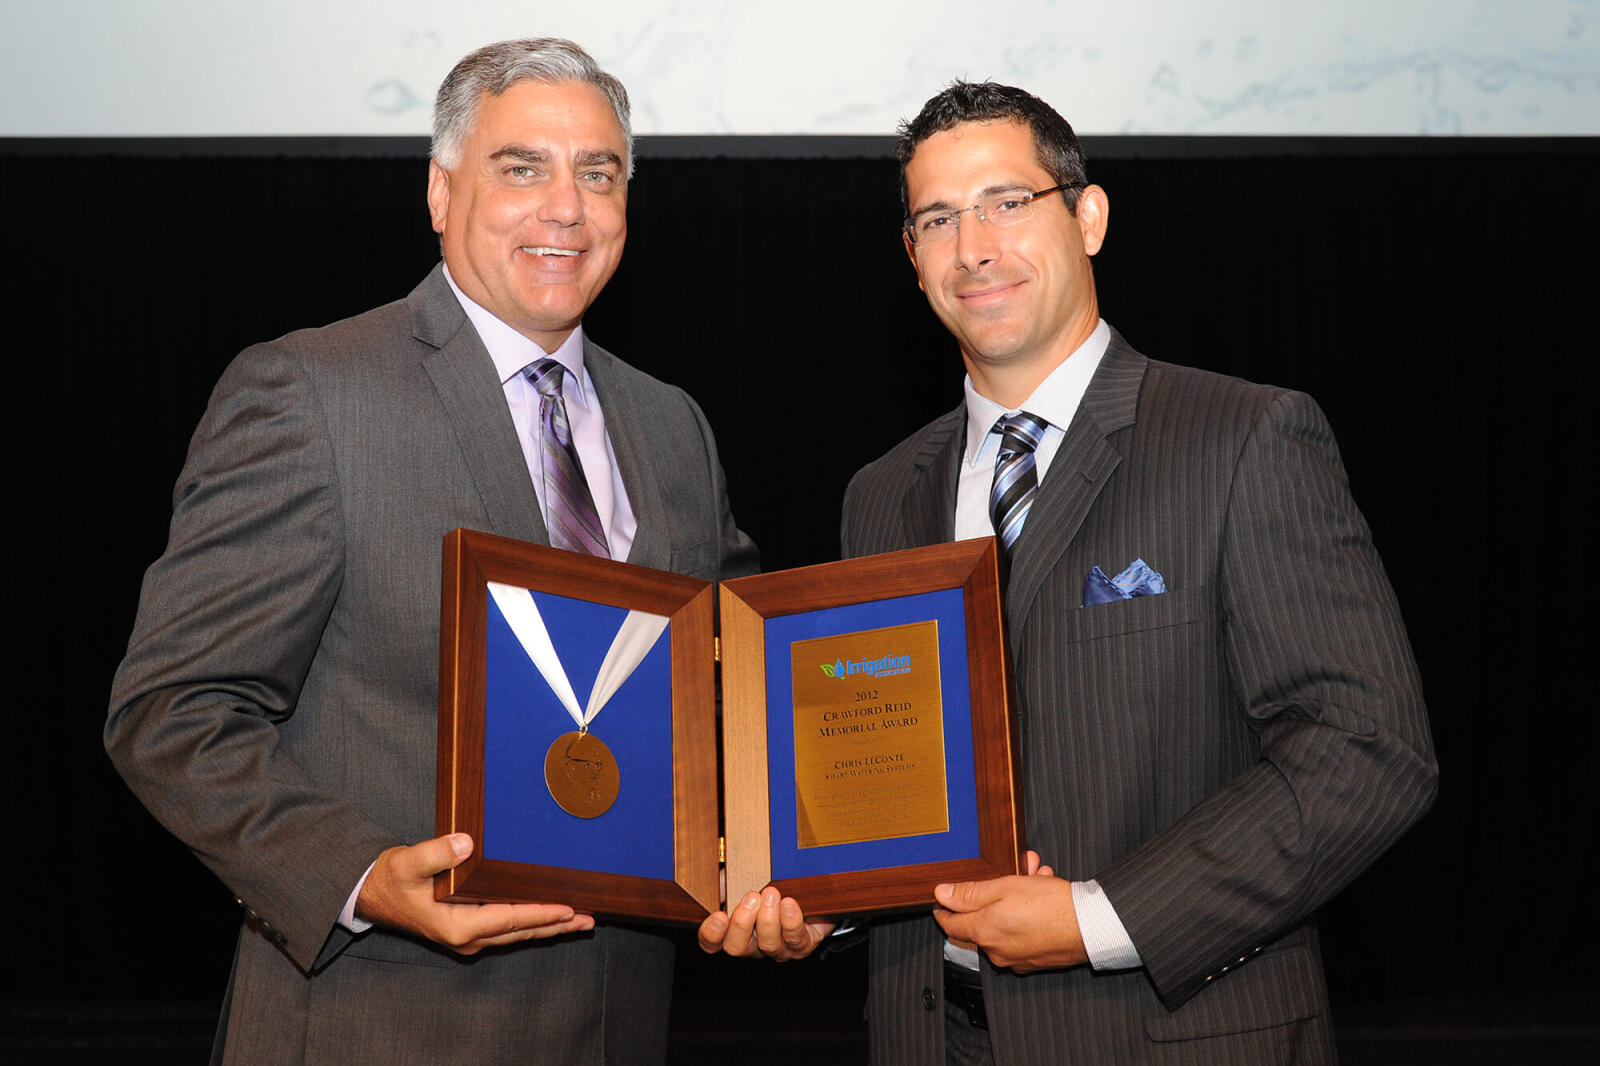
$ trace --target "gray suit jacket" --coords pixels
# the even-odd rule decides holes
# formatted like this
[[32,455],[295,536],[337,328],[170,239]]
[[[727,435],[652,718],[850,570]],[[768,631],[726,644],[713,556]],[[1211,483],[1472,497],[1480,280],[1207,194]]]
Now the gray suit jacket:
[[[231,888],[246,913],[219,1036],[218,1057],[237,1062],[649,1062],[663,1059],[673,949],[658,935],[618,927],[463,959],[414,939],[378,929],[355,939],[335,922],[350,891],[380,850],[433,836],[441,538],[456,526],[547,543],[539,506],[492,361],[437,267],[407,299],[321,329],[298,332],[241,353],[217,385],[176,487],[169,547],[146,574],[135,631],[114,683],[105,745],[139,799]],[[628,561],[710,579],[753,572],[756,550],[733,522],[711,432],[693,400],[589,343],[584,354],[639,527]]]
[[[1029,845],[1064,878],[1099,879],[1145,962],[1143,971],[1098,975],[1086,967],[1021,976],[984,967],[989,1020],[998,1063],[1318,1063],[1335,1058],[1312,914],[1425,811],[1434,794],[1436,771],[1417,674],[1393,593],[1348,488],[1332,432],[1306,396],[1147,360],[1115,336],[1036,498],[1013,554],[1005,610],[1016,675]],[[965,414],[958,408],[858,473],[847,493],[842,526],[846,555],[875,553],[951,539]],[[942,1062],[941,937],[931,918],[876,923],[871,938],[869,1015],[875,1063]],[[1112,576],[1140,556],[1166,577],[1167,593],[1082,609],[1083,579],[1096,564]]]

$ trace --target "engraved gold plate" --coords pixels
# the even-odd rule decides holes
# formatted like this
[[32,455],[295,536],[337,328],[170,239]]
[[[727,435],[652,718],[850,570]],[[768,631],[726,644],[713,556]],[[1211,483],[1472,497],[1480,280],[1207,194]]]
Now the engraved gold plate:
[[606,812],[614,803],[620,791],[620,771],[614,755],[606,745],[591,733],[572,731],[557,738],[548,751],[545,762],[545,779],[552,798],[562,809],[579,818],[595,818]]
[[793,716],[798,847],[805,848],[944,832],[949,829],[937,622],[932,620],[792,643]]

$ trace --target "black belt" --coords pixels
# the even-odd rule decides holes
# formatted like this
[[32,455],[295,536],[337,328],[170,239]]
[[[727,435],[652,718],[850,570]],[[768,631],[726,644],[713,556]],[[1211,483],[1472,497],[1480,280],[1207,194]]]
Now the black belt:
[[976,1029],[987,1029],[987,1019],[983,991],[979,972],[945,959],[944,964],[944,995],[946,1000],[959,1008],[966,1014],[969,1024]]

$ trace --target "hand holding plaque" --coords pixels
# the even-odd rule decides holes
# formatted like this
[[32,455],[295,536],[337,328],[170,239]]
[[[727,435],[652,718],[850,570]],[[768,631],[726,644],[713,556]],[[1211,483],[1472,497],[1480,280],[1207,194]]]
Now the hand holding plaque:
[[770,886],[759,893],[749,892],[741,899],[729,901],[727,909],[713,913],[701,923],[698,933],[699,946],[706,953],[724,952],[734,956],[749,957],[762,956],[781,962],[807,957],[834,932],[837,923],[826,919],[808,921],[798,902],[791,898],[782,896],[775,887]]
[[434,879],[438,874],[457,867],[473,853],[473,840],[465,834],[453,834],[405,846],[392,847],[381,853],[362,884],[355,910],[357,918],[382,926],[409,931],[464,955],[474,955],[481,949],[593,929],[593,916],[575,913],[572,907],[556,903],[480,904],[440,902],[434,898]]
[[994,966],[1024,973],[1079,965],[1089,960],[1078,923],[1070,881],[1057,878],[1049,867],[1040,865],[1036,853],[1029,851],[1027,875],[956,884],[942,884],[936,887],[934,917],[951,941],[983,952]]

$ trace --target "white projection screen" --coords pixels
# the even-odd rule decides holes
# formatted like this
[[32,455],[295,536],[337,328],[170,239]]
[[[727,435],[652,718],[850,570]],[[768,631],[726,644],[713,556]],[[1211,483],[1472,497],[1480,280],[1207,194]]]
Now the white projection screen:
[[1036,0],[899,4],[821,0],[772,4],[737,0],[616,0],[599,6],[475,0],[452,4],[406,0],[0,0],[0,138],[421,136],[427,132],[432,92],[455,59],[484,42],[511,36],[560,35],[580,42],[630,87],[637,134],[687,136],[884,136],[952,77],[991,78],[1025,86],[1056,106],[1086,135],[1594,136],[1600,133],[1600,0],[1343,0],[1147,0],[1121,4]]

